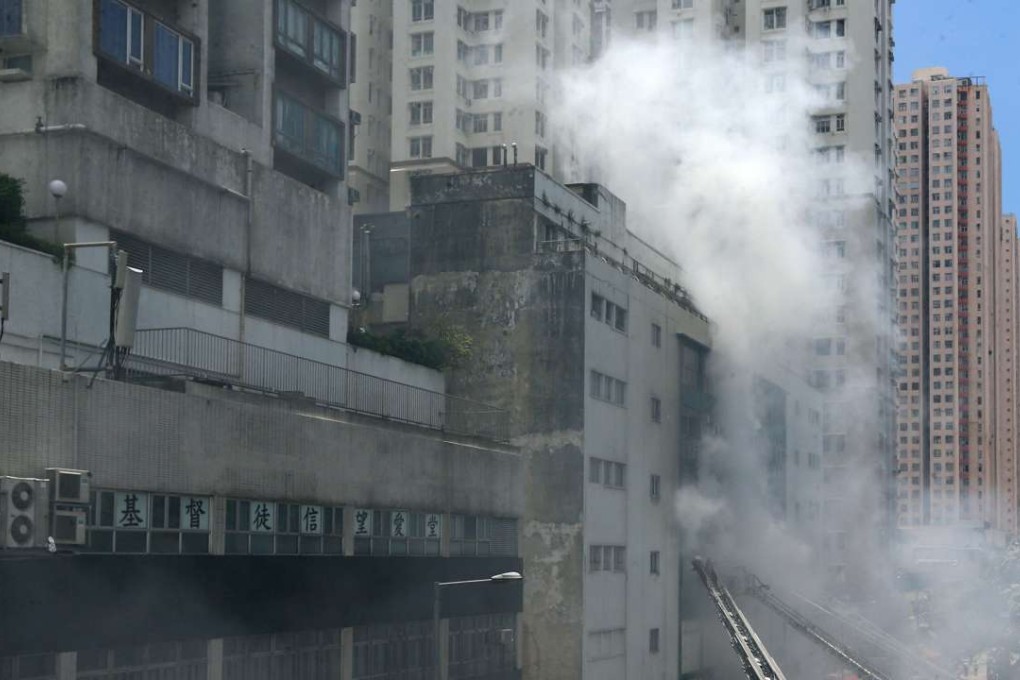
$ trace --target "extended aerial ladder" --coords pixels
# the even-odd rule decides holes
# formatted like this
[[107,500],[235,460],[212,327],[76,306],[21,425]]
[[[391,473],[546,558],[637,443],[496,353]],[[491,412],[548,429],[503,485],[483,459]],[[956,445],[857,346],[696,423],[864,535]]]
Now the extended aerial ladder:
[[775,661],[768,652],[733,599],[727,588],[720,583],[711,563],[701,558],[694,558],[693,566],[704,584],[730,637],[733,648],[740,658],[745,672],[750,680],[785,680],[785,677]]
[[[747,675],[750,680],[783,679],[783,674],[735,602],[729,591],[721,584],[710,562],[699,557],[693,560],[693,566],[707,589],[725,627]],[[854,670],[863,680],[894,680],[894,676],[876,668],[872,663],[863,661],[861,655],[844,644],[775,595],[768,586],[755,577],[750,576],[748,592],[776,613],[788,624],[810,639],[848,668]],[[844,616],[823,608],[826,614],[852,627],[868,643],[875,646],[883,653],[898,657],[903,665],[924,673],[923,678],[935,680],[951,680],[955,676],[917,655],[889,636],[850,621]]]

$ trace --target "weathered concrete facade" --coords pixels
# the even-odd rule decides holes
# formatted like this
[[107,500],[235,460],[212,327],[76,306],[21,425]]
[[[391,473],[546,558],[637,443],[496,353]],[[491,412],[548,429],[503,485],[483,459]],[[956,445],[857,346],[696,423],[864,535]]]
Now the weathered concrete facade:
[[[245,340],[251,285],[305,296],[309,305],[324,306],[316,335],[338,342],[345,341],[350,294],[350,213],[345,177],[349,82],[354,73],[349,53],[350,0],[231,2],[45,0],[16,4],[22,27],[0,38],[0,49],[7,60],[17,58],[20,76],[0,82],[0,171],[23,180],[30,231],[57,242],[105,240],[123,234],[223,271],[225,296],[210,303],[233,317],[234,329],[221,333]],[[177,52],[176,79],[167,82],[165,55],[151,48],[156,33]],[[334,48],[315,60],[310,57],[313,29]],[[292,36],[273,18],[285,10],[301,18]],[[68,186],[67,195],[58,202],[47,192],[48,181],[61,178]],[[25,341],[13,318],[9,341]],[[159,325],[189,325],[169,313]],[[103,258],[86,252],[83,259],[105,269]],[[125,15],[136,21],[125,39]]]
[[690,458],[695,458],[706,406],[703,357],[710,343],[708,324],[672,282],[678,278],[666,259],[625,230],[623,203],[594,184],[566,188],[529,165],[506,170],[414,178],[411,214],[411,325],[426,325],[438,319],[471,330],[473,344],[470,360],[449,377],[449,390],[511,410],[513,438],[524,456],[525,496],[521,551],[527,573],[522,648],[525,678],[640,678],[681,673],[679,590],[682,570],[681,546],[671,501]]

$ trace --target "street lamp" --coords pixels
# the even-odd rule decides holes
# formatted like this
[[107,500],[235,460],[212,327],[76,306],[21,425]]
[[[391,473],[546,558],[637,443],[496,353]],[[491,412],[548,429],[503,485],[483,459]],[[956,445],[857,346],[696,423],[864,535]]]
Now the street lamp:
[[442,680],[443,676],[441,671],[442,643],[439,632],[441,587],[489,583],[510,583],[520,581],[524,578],[519,572],[510,571],[493,575],[488,578],[441,582],[434,582],[433,603],[433,630],[435,642],[434,649],[434,680]]

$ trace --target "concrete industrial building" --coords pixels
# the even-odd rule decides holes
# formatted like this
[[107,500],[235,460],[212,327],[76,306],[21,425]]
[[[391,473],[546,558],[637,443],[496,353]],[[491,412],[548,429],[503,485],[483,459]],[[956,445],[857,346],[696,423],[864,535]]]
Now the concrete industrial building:
[[677,266],[626,229],[625,204],[597,184],[562,186],[531,165],[413,178],[409,214],[410,326],[427,327],[437,319],[472,330],[471,358],[450,375],[451,391],[506,408],[512,414],[512,438],[524,456],[525,493],[521,550],[526,574],[522,651],[524,677],[611,679],[680,676],[714,660],[698,658],[701,630],[696,615],[679,609],[686,559],[672,500],[680,484],[696,479],[701,440],[711,405],[705,373],[710,327],[679,286]]
[[[136,334],[124,381],[60,372],[62,271],[48,253],[0,241],[0,272],[11,273],[10,303],[0,345],[1,584],[0,677],[97,678],[130,671],[231,678],[264,677],[274,668],[303,659],[325,677],[365,678],[432,670],[432,583],[520,569],[518,536],[523,508],[523,460],[506,441],[506,413],[449,396],[440,372],[349,346],[351,213],[346,171],[350,125],[348,88],[354,77],[349,0],[262,0],[198,0],[4,1],[0,8],[0,171],[24,181],[26,230],[51,243],[113,241],[144,274]],[[511,586],[502,597],[444,601],[440,630],[449,677],[517,678],[517,632],[520,590]],[[109,329],[111,266],[106,246],[78,250],[69,272],[67,365],[95,369]],[[24,524],[8,478],[45,478],[48,468],[65,469],[78,490],[32,481],[30,546],[45,546],[47,534],[78,555],[19,559],[13,529]],[[68,193],[57,200],[46,189],[52,179],[65,181]]]
[[989,91],[982,79],[953,77],[943,68],[917,70],[911,83],[897,86],[895,114],[898,146],[899,310],[903,364],[899,383],[898,524],[905,529],[933,526],[992,528],[1014,536],[1017,530],[1016,485],[1016,221],[1001,215],[1001,154]]
[[[585,63],[589,57],[591,12],[586,4],[564,0],[492,3],[473,0],[458,2],[372,0],[358,3],[352,11],[357,25],[386,30],[391,38],[388,47],[382,34],[372,39],[374,53],[359,47],[359,64],[367,57],[375,65],[353,90],[352,109],[361,112],[375,110],[374,131],[362,127],[357,133],[355,160],[359,173],[372,174],[372,196],[362,213],[376,211],[378,192],[383,190],[383,167],[389,169],[390,210],[403,210],[409,203],[409,179],[412,175],[500,165],[506,162],[533,163],[558,179],[575,180],[580,170],[567,140],[554,142],[549,117],[557,68]],[[383,125],[391,125],[391,137],[384,143],[380,138]],[[391,73],[384,70],[391,61]]]
[[[763,66],[765,86],[781,91],[789,72],[802,73],[805,65],[793,61],[805,57],[808,82],[826,102],[811,115],[820,161],[828,164],[819,189],[820,202],[812,216],[833,258],[831,285],[845,294],[819,336],[813,339],[808,378],[826,395],[823,416],[823,468],[825,480],[826,562],[833,576],[841,579],[855,555],[867,553],[854,547],[866,533],[845,522],[859,509],[881,507],[889,510],[879,514],[878,535],[887,535],[893,524],[893,486],[896,348],[894,343],[895,305],[893,201],[892,80],[893,43],[891,1],[849,2],[842,0],[801,0],[792,3],[775,0],[617,0],[603,5],[611,12],[613,33],[632,37],[652,34],[690,42],[702,40],[746,48]],[[839,164],[855,159],[867,178],[849,177]],[[845,418],[849,404],[860,405],[853,418]],[[865,483],[847,483],[864,477]]]

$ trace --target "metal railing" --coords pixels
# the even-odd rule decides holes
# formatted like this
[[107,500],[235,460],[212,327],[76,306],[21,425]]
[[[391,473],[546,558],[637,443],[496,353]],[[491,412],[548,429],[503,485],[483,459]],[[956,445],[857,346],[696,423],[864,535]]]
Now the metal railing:
[[461,435],[480,437],[502,442],[509,440],[509,413],[495,407],[282,352],[187,328],[163,328],[137,331],[133,350],[126,364],[130,380],[145,376],[183,376],[277,395],[306,398],[320,405]]

